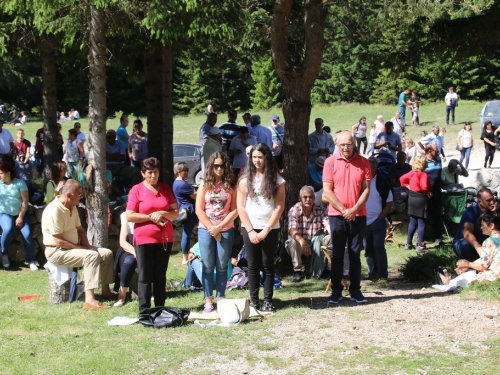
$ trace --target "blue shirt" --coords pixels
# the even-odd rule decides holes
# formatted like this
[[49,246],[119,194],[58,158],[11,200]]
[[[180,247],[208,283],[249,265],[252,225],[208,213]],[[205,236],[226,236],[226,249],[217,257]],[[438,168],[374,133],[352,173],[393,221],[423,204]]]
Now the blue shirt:
[[[401,145],[401,139],[398,134],[393,131],[391,134],[387,134],[386,132],[382,132],[378,134],[376,138],[376,142],[378,141],[379,143],[390,142],[392,146],[396,146]],[[382,147],[380,148],[379,149],[379,153],[387,153],[391,154],[396,160],[396,151],[390,149],[386,147]]]
[[125,149],[128,149],[128,137],[128,133],[126,129],[123,125],[120,125],[117,130],[116,132],[117,136],[117,140],[124,144]]
[[318,184],[322,184],[322,182],[323,170],[318,170],[315,166],[315,164],[309,164],[308,167],[308,171],[309,179],[310,183]]
[[476,203],[467,208],[464,212],[461,219],[459,226],[454,238],[454,242],[458,241],[464,238],[463,232],[465,223],[473,223],[474,227],[473,235],[475,236],[477,241],[481,244],[488,236],[483,234],[481,228],[481,224],[480,217],[483,213],[478,204]]
[[189,196],[194,193],[194,188],[186,182],[182,180],[177,180],[177,179],[173,181],[172,189],[175,196],[179,209],[187,208],[192,214],[194,211],[194,207],[195,201]]
[[439,157],[434,161],[427,159],[428,166],[424,171],[428,176],[430,181],[433,188],[433,198],[437,198],[441,197],[441,189],[442,179],[441,181],[442,165],[441,158]]
[[205,139],[210,137],[210,131],[212,128],[213,127],[206,123],[204,123],[201,127],[199,133],[200,144],[203,146],[205,143]]
[[264,127],[259,124],[250,128],[250,132],[249,134],[253,136],[257,139],[257,143],[263,143],[267,145],[272,152],[273,148],[272,135],[270,129]]
[[17,216],[20,212],[22,203],[21,192],[24,191],[28,191],[27,187],[24,181],[17,178],[13,178],[15,179],[8,185],[1,181],[0,182],[0,213],[7,214],[13,216]]
[[[125,155],[125,150],[124,146],[122,142],[116,141],[114,145],[112,145],[108,143],[106,145],[106,152],[110,154],[115,154],[119,153],[120,154]],[[108,165],[115,164],[124,164],[124,162],[122,161],[106,161],[107,166]]]
[[401,107],[405,106],[405,103],[404,105],[403,100],[406,104],[407,102],[407,98],[405,93],[403,92],[402,92],[399,97],[398,105]]
[[435,144],[437,148],[439,153],[440,153],[442,148],[443,148],[443,138],[438,135],[433,134],[435,133],[430,133],[419,141],[422,145],[424,149],[428,144]]

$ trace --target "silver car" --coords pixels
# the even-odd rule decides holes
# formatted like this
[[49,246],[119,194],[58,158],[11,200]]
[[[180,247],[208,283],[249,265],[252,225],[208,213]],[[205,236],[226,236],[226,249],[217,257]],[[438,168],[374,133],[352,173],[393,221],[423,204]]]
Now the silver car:
[[500,99],[495,101],[488,101],[485,105],[480,113],[479,113],[481,129],[482,130],[486,121],[491,121],[493,126],[496,127],[500,126]]
[[174,164],[182,161],[187,163],[189,168],[189,172],[187,182],[192,185],[198,185],[202,182],[201,159],[201,146],[194,144],[174,144],[173,146]]

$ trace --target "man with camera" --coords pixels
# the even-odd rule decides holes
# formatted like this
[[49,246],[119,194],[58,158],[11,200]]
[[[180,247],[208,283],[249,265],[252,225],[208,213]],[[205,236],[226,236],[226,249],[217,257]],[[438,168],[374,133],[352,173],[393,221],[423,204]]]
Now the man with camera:
[[394,127],[393,123],[389,121],[385,125],[385,131],[378,134],[376,140],[375,145],[375,149],[379,149],[379,153],[387,153],[391,154],[394,158],[395,161],[396,159],[397,152],[402,151],[402,146],[401,139],[399,135],[393,131]]

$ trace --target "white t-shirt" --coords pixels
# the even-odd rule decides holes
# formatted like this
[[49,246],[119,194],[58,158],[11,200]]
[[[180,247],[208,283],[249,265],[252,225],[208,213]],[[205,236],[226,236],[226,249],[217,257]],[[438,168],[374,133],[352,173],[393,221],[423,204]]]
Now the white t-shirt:
[[454,93],[450,93],[448,92],[445,96],[445,102],[446,106],[450,106],[450,99],[453,98],[458,99],[457,93],[453,92]]
[[[233,161],[233,168],[241,168],[247,163],[248,159],[246,155],[246,146],[242,145],[241,139],[239,135],[236,135],[231,141],[229,149],[234,151],[239,150],[242,152],[239,154],[235,154]],[[248,145],[253,145],[257,143],[256,137],[248,135],[245,143]]]
[[376,138],[378,134],[378,132],[376,128],[372,129],[371,128],[369,139],[369,143],[374,143],[376,142]]
[[461,129],[457,136],[461,136],[461,144],[463,148],[468,148],[472,146],[472,131],[466,131],[465,129]]
[[85,143],[83,143],[84,147],[84,158],[87,158],[87,154],[85,150],[85,145],[86,137],[84,133],[82,132],[78,133],[76,139],[80,140],[80,141]]
[[[245,203],[245,207],[250,221],[254,229],[264,229],[268,223],[269,218],[270,218],[275,207],[275,202],[274,198],[268,199],[260,195],[261,179],[255,178],[254,177],[253,188],[255,195],[252,199],[248,193],[248,186],[247,189],[247,198]],[[277,184],[282,185],[285,181],[278,173]],[[247,178],[243,178],[240,182],[247,187]],[[273,227],[273,229],[280,228],[279,221]]]
[[402,138],[403,129],[405,126],[405,120],[400,118],[399,120],[395,117],[394,117],[390,120],[393,124],[394,126],[392,130]]
[[126,218],[126,212],[123,212],[120,216],[121,225],[128,225],[129,229],[128,227],[129,234],[133,234],[134,232],[134,223],[132,222],[128,222]]
[[[366,203],[367,217],[366,225],[372,224],[378,217],[382,211],[382,201],[381,197],[376,188],[376,181],[377,175],[371,180],[370,193],[368,199]],[[386,202],[393,202],[393,195],[390,190]]]

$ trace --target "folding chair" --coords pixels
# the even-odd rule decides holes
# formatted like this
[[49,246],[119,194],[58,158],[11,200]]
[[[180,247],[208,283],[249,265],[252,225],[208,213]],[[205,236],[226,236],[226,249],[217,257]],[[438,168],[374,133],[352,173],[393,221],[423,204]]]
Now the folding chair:
[[462,191],[454,192],[443,191],[443,206],[444,210],[443,215],[443,224],[449,241],[450,239],[448,230],[446,226],[445,221],[446,220],[455,224],[459,224],[461,220],[462,215],[465,210],[467,206],[467,198],[468,194],[466,190]]
[[[332,264],[330,255],[329,255],[327,250],[327,246],[321,246],[321,250],[322,250],[327,260],[330,265],[330,269],[331,271],[331,266]],[[347,283],[343,277],[342,279],[342,284],[346,290],[350,291],[349,290]],[[331,286],[331,277],[330,279],[324,293],[327,294]]]
[[402,224],[402,221],[391,221],[393,222],[389,222],[387,226],[385,240],[384,239],[384,244],[386,244],[388,240],[390,240],[395,244],[398,249],[399,247],[399,245],[394,237],[394,234],[398,226]]

